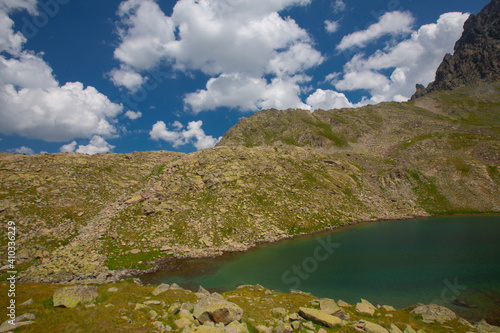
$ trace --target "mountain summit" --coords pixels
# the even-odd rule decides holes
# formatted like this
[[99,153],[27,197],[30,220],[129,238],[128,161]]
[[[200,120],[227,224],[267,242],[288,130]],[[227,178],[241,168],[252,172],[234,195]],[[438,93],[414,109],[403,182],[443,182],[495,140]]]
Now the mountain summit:
[[428,85],[426,89],[421,83],[416,86],[417,92],[412,96],[412,100],[434,91],[445,90],[450,90],[460,86],[468,85],[472,85],[482,81],[491,83],[497,81],[500,77],[500,0],[493,0],[477,15],[471,15],[464,25],[464,31],[461,38],[456,42],[453,55],[447,54],[438,68],[436,73],[435,80]]

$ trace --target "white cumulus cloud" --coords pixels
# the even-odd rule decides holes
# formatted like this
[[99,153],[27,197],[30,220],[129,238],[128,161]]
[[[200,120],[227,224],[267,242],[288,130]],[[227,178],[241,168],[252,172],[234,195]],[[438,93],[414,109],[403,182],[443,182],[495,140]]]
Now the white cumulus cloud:
[[34,150],[28,147],[24,146],[22,146],[22,147],[14,149],[12,149],[12,153],[13,152],[17,154],[21,154],[32,155],[35,153]]
[[336,0],[332,5],[332,6],[334,13],[338,13],[342,12],[346,10],[346,5],[343,0]]
[[186,129],[182,129],[185,127],[181,123],[177,121],[172,124],[173,129],[169,130],[163,121],[159,121],[155,124],[150,132],[150,138],[157,141],[162,140],[170,144],[175,148],[188,144],[192,144],[197,150],[213,147],[220,141],[221,137],[215,138],[209,135],[206,135],[202,127],[203,124],[201,120],[199,121],[195,121],[189,122]]
[[291,78],[275,78],[269,83],[263,78],[257,78],[236,74],[223,74],[216,78],[211,78],[206,85],[206,89],[187,94],[184,101],[194,112],[199,112],[203,110],[213,110],[221,106],[232,108],[236,108],[244,111],[248,110],[255,111],[266,108],[275,108],[279,109],[294,108],[302,108],[306,107],[301,101],[298,96],[301,90],[298,82],[308,81],[308,77],[298,76]]
[[410,12],[406,12],[395,11],[386,13],[380,17],[378,22],[369,26],[366,30],[358,31],[345,36],[337,47],[337,49],[342,51],[354,47],[363,47],[370,42],[372,42],[387,34],[398,35],[405,34],[411,32],[411,28],[415,20]]
[[0,57],[0,133],[7,135],[15,134],[29,138],[55,142],[66,141],[76,138],[90,138],[94,135],[109,137],[117,135],[117,129],[115,125],[117,115],[122,112],[123,107],[110,101],[106,96],[98,92],[95,88],[90,86],[86,87],[80,82],[70,82],[60,85],[52,73],[52,69],[42,58],[43,54],[36,54],[27,50],[22,50],[26,38],[19,32],[13,32],[13,22],[8,15],[17,10],[27,10],[32,14],[36,13],[37,0],[0,0]]
[[138,111],[137,112],[131,111],[130,110],[126,112],[125,115],[127,117],[131,120],[135,120],[141,118],[142,116],[142,112]]
[[76,149],[76,153],[88,154],[89,155],[101,154],[109,152],[116,147],[114,146],[109,144],[105,139],[100,136],[94,135],[96,136],[93,136],[88,145],[81,145]]
[[413,31],[410,37],[395,44],[387,44],[386,47],[368,56],[362,53],[356,54],[344,67],[343,75],[336,74],[329,76],[336,89],[346,91],[362,89],[369,91],[372,97],[366,102],[375,103],[386,101],[406,101],[415,91],[415,84],[420,83],[426,85],[434,79],[436,70],[446,53],[452,53],[455,42],[460,38],[463,31],[463,24],[470,15],[466,13],[452,12],[441,15],[437,22],[421,26],[417,31]]
[[[171,16],[167,16],[153,0],[129,0],[121,3],[118,13],[120,18],[119,29],[120,43],[114,54],[121,64],[120,68],[112,71],[113,83],[127,87],[130,90],[136,89],[141,83],[140,79],[145,71],[160,65],[170,65],[173,69],[183,71],[199,71],[212,77],[207,84],[206,99],[203,90],[186,96],[186,106],[196,112],[213,109],[219,106],[236,106],[243,110],[255,110],[255,90],[265,84],[278,87],[272,80],[290,81],[291,77],[302,74],[307,70],[322,63],[324,59],[320,52],[314,49],[312,40],[306,30],[302,29],[292,18],[280,16],[279,11],[292,6],[307,5],[311,0],[241,0],[237,1],[179,0],[174,7]],[[227,99],[235,99],[239,97],[219,98],[207,87],[227,82],[228,78],[232,78],[234,89],[242,94],[238,101]],[[129,76],[133,70],[138,76],[133,80],[117,78],[125,67]],[[285,105],[290,98],[288,89],[277,94],[285,98],[275,103]],[[205,106],[201,103],[205,100],[209,103]],[[247,78],[248,82],[236,78]]]
[[343,93],[338,92],[330,90],[317,89],[314,93],[309,96],[306,101],[310,106],[312,111],[319,109],[328,110],[332,109],[349,108],[354,106]]
[[76,148],[77,144],[77,142],[76,141],[72,141],[71,143],[61,146],[59,150],[60,152],[65,153],[74,152]]
[[325,25],[325,30],[330,33],[334,33],[338,30],[340,26],[338,22],[339,21],[334,21],[326,20],[324,21]]
[[131,69],[126,66],[123,66],[119,69],[113,69],[110,73],[111,81],[117,86],[123,86],[130,90],[130,91],[134,92],[145,82],[145,78],[144,78],[138,73]]

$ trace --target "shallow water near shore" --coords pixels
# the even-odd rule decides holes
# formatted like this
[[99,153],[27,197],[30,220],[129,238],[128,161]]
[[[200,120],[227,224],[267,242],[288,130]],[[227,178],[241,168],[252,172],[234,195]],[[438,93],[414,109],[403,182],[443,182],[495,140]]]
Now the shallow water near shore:
[[[200,285],[206,288],[221,291],[231,290],[242,284],[260,284],[267,288],[284,292],[293,289],[309,292],[318,297],[327,297],[355,303],[364,298],[376,304],[389,304],[399,309],[420,303],[435,303],[446,306],[469,320],[487,319],[492,324],[500,325],[500,216],[461,216],[367,223],[345,227],[328,232],[260,246],[248,252],[228,254],[218,258],[174,261],[164,269],[141,277],[144,283],[177,283],[188,288],[196,288]],[[476,308],[467,308],[450,304],[455,299],[463,300]]]

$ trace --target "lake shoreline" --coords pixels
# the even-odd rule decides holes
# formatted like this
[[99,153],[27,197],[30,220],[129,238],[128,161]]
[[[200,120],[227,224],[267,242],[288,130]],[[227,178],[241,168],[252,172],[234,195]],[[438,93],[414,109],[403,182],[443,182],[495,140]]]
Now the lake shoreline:
[[122,277],[136,277],[140,279],[141,276],[161,271],[169,272],[177,270],[182,262],[197,259],[207,259],[216,258],[231,254],[248,252],[256,248],[261,245],[277,244],[283,241],[326,233],[336,230],[340,231],[345,228],[357,226],[362,224],[386,222],[392,221],[399,222],[420,219],[425,219],[455,217],[496,216],[500,216],[498,213],[473,213],[469,214],[454,214],[432,215],[418,215],[396,218],[384,218],[369,220],[362,220],[350,222],[340,225],[330,226],[326,228],[310,232],[291,235],[285,235],[274,240],[268,241],[263,241],[247,244],[243,249],[222,251],[215,247],[204,248],[206,255],[198,253],[193,256],[189,255],[166,257],[159,258],[147,263],[155,266],[146,270],[141,270],[133,269],[120,271]]

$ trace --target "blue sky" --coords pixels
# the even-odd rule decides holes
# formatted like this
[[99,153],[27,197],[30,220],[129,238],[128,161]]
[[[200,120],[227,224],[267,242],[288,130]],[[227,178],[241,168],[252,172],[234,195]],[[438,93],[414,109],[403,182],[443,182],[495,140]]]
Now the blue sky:
[[373,0],[125,0],[0,0],[0,151],[21,153],[60,152],[100,153],[163,150],[190,152],[213,146],[224,133],[241,119],[263,109],[304,108],[308,110],[352,107],[385,101],[405,101],[412,95],[416,83],[429,84],[445,53],[451,52],[469,13],[477,14],[489,1]]

